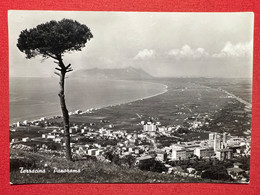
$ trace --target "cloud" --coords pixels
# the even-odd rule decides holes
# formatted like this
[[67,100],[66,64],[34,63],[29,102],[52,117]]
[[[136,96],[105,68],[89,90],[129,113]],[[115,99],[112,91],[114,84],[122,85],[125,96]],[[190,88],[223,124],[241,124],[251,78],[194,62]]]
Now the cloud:
[[253,48],[253,41],[248,41],[250,42],[242,43],[232,44],[231,42],[227,42],[222,50],[218,53],[212,55],[212,57],[220,58],[225,57],[243,57],[252,56]]
[[168,52],[168,56],[175,57],[176,59],[189,58],[196,58],[196,59],[210,55],[204,50],[206,49],[202,48],[193,49],[188,45],[187,44],[185,45],[180,49],[173,49]]
[[155,51],[153,50],[145,49],[138,52],[138,53],[134,58],[135,60],[140,59],[145,59],[153,57],[155,55]]
[[208,58],[233,58],[244,57],[248,57],[252,56],[253,48],[253,41],[248,41],[250,42],[233,44],[231,42],[227,42],[225,45],[218,53],[210,54],[203,48],[192,49],[189,45],[185,44],[182,48],[178,49],[173,49],[168,52],[168,56],[173,57],[178,60],[183,59],[199,59],[207,57]]

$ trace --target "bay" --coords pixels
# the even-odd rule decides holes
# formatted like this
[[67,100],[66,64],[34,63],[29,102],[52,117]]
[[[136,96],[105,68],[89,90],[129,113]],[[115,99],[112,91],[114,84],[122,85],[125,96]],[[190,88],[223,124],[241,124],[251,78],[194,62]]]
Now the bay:
[[[161,84],[142,81],[118,80],[99,80],[83,78],[68,78],[65,82],[65,95],[67,107],[70,112],[74,111],[78,109],[84,111],[91,108],[100,108],[112,105],[116,105],[141,99],[156,95],[166,91],[166,86]],[[50,78],[14,77],[10,77],[9,82],[9,123],[12,123],[25,120],[33,120],[42,117],[50,117],[56,115],[61,115],[58,93],[59,91],[59,79],[54,77]]]

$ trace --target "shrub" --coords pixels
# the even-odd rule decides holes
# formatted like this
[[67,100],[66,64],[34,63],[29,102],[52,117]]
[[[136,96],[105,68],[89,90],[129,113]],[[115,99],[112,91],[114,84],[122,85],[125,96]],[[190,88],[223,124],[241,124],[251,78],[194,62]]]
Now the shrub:
[[225,170],[220,170],[216,168],[213,167],[203,172],[201,176],[202,178],[206,179],[219,180],[230,181],[232,180],[231,176],[229,176]]
[[29,168],[35,168],[36,166],[36,164],[34,160],[33,159],[19,158],[13,158],[15,159],[10,159],[10,169],[13,170],[17,170],[20,168],[18,167],[23,167],[28,169]]

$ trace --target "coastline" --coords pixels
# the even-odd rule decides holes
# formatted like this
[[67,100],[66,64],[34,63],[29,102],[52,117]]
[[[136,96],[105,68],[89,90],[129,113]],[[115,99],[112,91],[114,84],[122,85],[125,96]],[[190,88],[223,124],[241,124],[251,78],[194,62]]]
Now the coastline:
[[235,99],[241,103],[245,105],[249,108],[252,109],[252,103],[251,103],[240,97],[239,97],[233,93],[221,88],[222,87],[216,88],[210,87],[205,85],[201,85],[201,86],[205,86],[204,87],[220,91],[230,96]]
[[[147,99],[161,95],[167,92],[168,90],[168,86],[164,84],[158,83],[154,83],[155,84],[159,84],[164,86],[164,90],[161,92],[157,93],[153,95],[145,96],[146,97],[136,99],[129,101],[126,102],[113,104],[106,106],[99,107],[95,108],[92,108],[90,109],[97,110],[104,108],[117,106],[125,104],[133,103],[133,102],[145,100]],[[146,83],[151,83],[153,84],[152,82],[148,82]],[[82,111],[85,112],[87,111]]]
[[238,101],[243,104],[244,104],[251,109],[252,109],[252,103],[247,102],[247,101],[235,95],[234,94],[227,91],[223,89],[220,89],[220,90],[230,96]]
[[[133,102],[147,99],[164,94],[165,93],[168,91],[168,86],[164,84],[155,82],[143,81],[141,82],[152,84],[162,85],[162,92],[161,92],[151,95],[140,98],[137,98],[129,101],[118,103],[106,105],[98,107],[87,108],[87,110],[82,110],[82,113],[87,113],[89,109],[90,110],[99,110],[104,108],[117,106],[126,104],[133,103]],[[16,124],[14,123],[25,121],[23,120],[27,120],[29,122],[35,121],[39,121],[41,117],[42,118],[46,118],[49,119],[62,115],[56,114],[58,112],[54,111],[56,112],[50,112],[50,114],[42,115],[38,115],[33,118],[35,119],[27,119],[15,120],[14,122],[10,122],[10,118],[9,121],[9,125]],[[77,109],[76,110],[69,110],[69,112],[75,112]],[[78,109],[79,110],[81,110],[82,109]],[[121,81],[120,79],[119,81]],[[60,110],[59,112],[61,112]]]

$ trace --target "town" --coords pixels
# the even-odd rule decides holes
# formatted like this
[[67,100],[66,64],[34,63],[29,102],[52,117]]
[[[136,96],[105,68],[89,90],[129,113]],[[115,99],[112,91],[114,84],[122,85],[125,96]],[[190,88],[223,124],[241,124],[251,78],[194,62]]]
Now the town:
[[[195,117],[188,117],[184,119],[185,128],[181,125],[172,125],[165,126],[157,119],[141,120],[136,124],[139,129],[131,132],[118,129],[111,121],[101,119],[98,125],[94,123],[82,124],[72,124],[70,129],[71,139],[71,146],[74,159],[86,159],[90,158],[109,163],[114,163],[123,166],[138,168],[145,171],[154,171],[166,174],[173,174],[177,177],[207,178],[210,179],[240,182],[249,182],[249,170],[248,159],[250,159],[250,135],[244,136],[235,136],[225,132],[221,133],[217,132],[202,130],[204,126],[209,126],[212,119],[207,115],[199,115]],[[63,140],[64,131],[61,123],[54,123],[49,119],[43,117],[38,120],[18,122],[10,126],[10,132],[16,133],[21,132],[21,135],[26,135],[26,130],[34,128],[35,135],[30,132],[30,136],[11,139],[10,144],[11,148],[30,152],[47,153],[57,156],[64,156],[64,150],[65,144]],[[189,134],[191,132],[199,132],[204,134],[204,138],[192,140],[185,140],[181,135]],[[78,116],[95,112],[95,109],[90,109],[85,112],[79,110],[69,114],[72,116]],[[212,165],[225,167],[216,174],[215,174]],[[167,139],[167,144],[163,143],[162,138]],[[61,118],[58,115],[51,119]],[[175,140],[170,142],[168,140]]]

